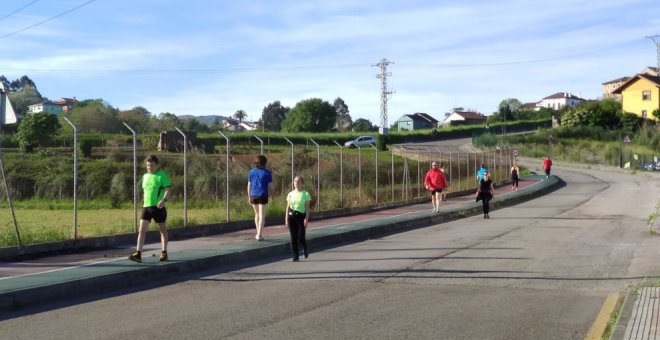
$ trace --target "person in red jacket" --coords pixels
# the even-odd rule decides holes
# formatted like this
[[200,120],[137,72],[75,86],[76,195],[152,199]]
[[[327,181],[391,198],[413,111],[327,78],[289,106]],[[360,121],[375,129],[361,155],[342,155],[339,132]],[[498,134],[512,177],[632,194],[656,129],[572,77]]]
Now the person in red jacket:
[[546,177],[546,179],[549,178],[551,170],[552,162],[549,158],[550,157],[545,157],[543,161],[543,167],[545,171]]
[[438,212],[439,210],[441,199],[441,194],[443,190],[446,190],[447,184],[446,178],[443,172],[439,168],[438,163],[434,161],[430,170],[426,174],[424,182],[425,188],[431,192],[432,202],[433,208],[432,212]]

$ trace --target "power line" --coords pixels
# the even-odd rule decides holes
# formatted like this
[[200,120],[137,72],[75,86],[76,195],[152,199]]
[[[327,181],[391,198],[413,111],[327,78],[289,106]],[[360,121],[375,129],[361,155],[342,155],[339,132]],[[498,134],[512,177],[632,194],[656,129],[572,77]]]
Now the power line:
[[9,17],[10,17],[15,14],[28,7],[39,1],[40,0],[34,0],[16,10],[2,17],[0,17],[0,21],[4,20]]
[[28,26],[13,32],[4,35],[0,35],[0,39],[2,39],[13,36],[17,34],[21,33],[30,29],[41,25],[70,13],[78,9],[97,1],[98,0],[90,0],[86,2],[69,9],[54,16],[48,18],[44,20]]
[[4,71],[30,72],[39,73],[92,73],[109,74],[113,73],[134,74],[140,74],[195,73],[227,73],[242,72],[265,71],[283,71],[302,70],[325,69],[336,69],[347,68],[366,67],[370,65],[366,64],[347,64],[325,65],[295,66],[269,67],[240,68],[218,69],[51,69],[29,68],[3,68]]

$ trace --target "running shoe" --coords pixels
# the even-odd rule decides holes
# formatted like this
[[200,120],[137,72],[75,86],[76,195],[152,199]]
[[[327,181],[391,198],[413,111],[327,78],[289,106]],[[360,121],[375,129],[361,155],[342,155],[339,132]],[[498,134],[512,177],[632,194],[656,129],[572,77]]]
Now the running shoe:
[[128,258],[129,260],[140,263],[142,262],[141,259],[141,253],[140,251],[136,251],[132,253],[131,253]]
[[166,251],[161,251],[160,256],[160,261],[167,261],[168,257],[168,255]]

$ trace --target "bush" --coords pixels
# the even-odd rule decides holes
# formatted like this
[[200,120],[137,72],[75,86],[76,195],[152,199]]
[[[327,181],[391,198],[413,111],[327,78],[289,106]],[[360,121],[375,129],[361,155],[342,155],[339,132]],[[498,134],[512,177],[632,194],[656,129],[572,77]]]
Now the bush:
[[88,157],[88,158],[92,156],[92,149],[94,146],[94,140],[85,138],[83,138],[78,141],[78,155],[82,156],[83,157]]
[[127,179],[124,173],[118,173],[113,176],[111,181],[110,190],[110,200],[112,208],[120,208],[123,201],[129,196],[129,192],[127,183]]

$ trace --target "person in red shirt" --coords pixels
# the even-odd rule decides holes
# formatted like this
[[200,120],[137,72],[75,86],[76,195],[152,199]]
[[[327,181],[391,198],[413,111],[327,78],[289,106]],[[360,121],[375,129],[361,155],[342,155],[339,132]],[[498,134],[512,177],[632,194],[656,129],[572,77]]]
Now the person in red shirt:
[[549,178],[551,170],[552,162],[549,158],[550,157],[545,157],[543,161],[543,167],[545,171],[546,177],[546,179]]
[[441,194],[443,190],[446,190],[447,184],[446,178],[443,172],[439,168],[438,163],[434,161],[430,170],[426,174],[424,182],[425,188],[431,192],[432,202],[433,208],[432,212],[438,212],[439,210],[441,199]]

